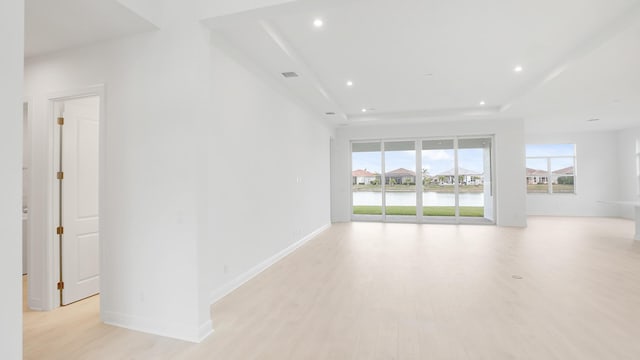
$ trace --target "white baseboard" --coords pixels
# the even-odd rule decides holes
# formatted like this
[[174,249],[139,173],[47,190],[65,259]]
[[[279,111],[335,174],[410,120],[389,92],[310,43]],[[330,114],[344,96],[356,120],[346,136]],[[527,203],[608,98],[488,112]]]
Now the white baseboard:
[[[115,312],[103,311],[101,314],[103,322],[109,325],[116,326],[128,329],[191,342],[198,343],[202,341],[210,335],[214,330],[210,319],[205,322],[196,328],[187,323],[168,323],[156,318],[152,319],[139,317]],[[216,302],[276,263],[330,227],[332,224],[326,224],[269,258],[253,267],[247,271],[221,287],[211,292],[210,299],[211,304]]]
[[156,319],[152,319],[112,312],[104,311],[101,314],[102,319],[105,324],[124,328],[132,330],[162,336],[195,343],[199,343],[213,332],[212,322],[210,319],[197,327],[184,323],[170,323]]
[[214,332],[212,321],[210,318],[209,320],[202,324],[199,329],[199,335],[197,343],[199,343],[206,339],[206,338]]
[[255,266],[219,288],[212,291],[210,297],[210,302],[212,305],[239,287],[276,263],[286,256],[290,254],[303,245],[330,227],[332,224],[325,224],[308,235],[269,258]]
[[27,302],[28,307],[30,310],[37,311],[45,311],[44,306],[43,308],[41,299],[34,298],[28,297]]

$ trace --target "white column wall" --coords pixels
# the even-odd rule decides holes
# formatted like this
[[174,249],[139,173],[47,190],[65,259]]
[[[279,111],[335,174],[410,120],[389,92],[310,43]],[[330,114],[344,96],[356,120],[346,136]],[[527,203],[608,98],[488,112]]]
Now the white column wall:
[[3,0],[0,4],[0,47],[2,51],[0,58],[0,112],[2,116],[2,131],[0,131],[0,166],[2,173],[0,180],[0,232],[2,236],[0,243],[0,282],[4,288],[0,297],[0,348],[2,359],[17,360],[22,358],[22,280],[21,255],[22,249],[21,226],[22,126],[22,100],[24,24],[24,2],[20,0]]
[[[196,22],[175,22],[158,31],[28,60],[26,75],[26,94],[34,100],[33,139],[33,239],[43,245],[48,237],[49,221],[46,216],[51,190],[49,185],[51,130],[48,100],[52,93],[82,88],[95,84],[105,84],[106,120],[103,135],[105,155],[101,170],[101,301],[103,320],[112,324],[172,337],[196,341],[210,330],[209,319],[203,319],[199,298],[197,259],[198,220],[197,216],[198,186],[197,139],[200,123],[204,118],[199,100],[204,94],[206,74],[200,72],[207,69],[208,31]],[[53,279],[45,277],[48,269],[32,271],[35,280],[43,284],[43,308],[52,307]],[[37,253],[32,264],[46,264],[48,254]]]
[[[636,157],[636,142],[640,140],[640,127],[618,131],[616,135],[617,147],[617,158],[618,172],[616,173],[617,187],[620,190],[617,196],[617,200],[630,201],[640,201],[640,195],[638,191],[638,183]],[[630,206],[619,206],[620,215],[625,218],[630,219],[635,219],[634,214],[635,210]]]
[[495,178],[497,210],[496,219],[498,226],[526,226],[526,217],[525,208],[526,204],[525,191],[524,142],[523,121],[519,119],[499,120],[451,121],[450,122],[388,125],[355,125],[338,129],[332,160],[332,221],[337,222],[350,221],[350,188],[351,170],[349,166],[351,155],[349,145],[351,140],[414,138],[474,135],[495,135]]
[[576,194],[527,194],[527,215],[562,216],[619,216],[618,206],[602,204],[598,201],[617,200],[618,196],[619,183],[617,158],[618,154],[616,133],[612,131],[595,132],[544,134],[526,134],[526,144],[563,143],[576,144]]

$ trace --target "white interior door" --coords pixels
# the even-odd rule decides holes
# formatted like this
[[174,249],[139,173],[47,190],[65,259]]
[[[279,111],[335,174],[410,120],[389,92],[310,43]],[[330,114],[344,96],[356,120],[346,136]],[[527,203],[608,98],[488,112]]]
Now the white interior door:
[[65,101],[64,106],[64,119],[62,143],[62,169],[64,176],[62,183],[62,223],[64,230],[62,241],[62,258],[61,267],[64,286],[62,293],[62,306],[74,302],[98,293],[100,288],[98,191],[99,145],[99,97],[90,97]]

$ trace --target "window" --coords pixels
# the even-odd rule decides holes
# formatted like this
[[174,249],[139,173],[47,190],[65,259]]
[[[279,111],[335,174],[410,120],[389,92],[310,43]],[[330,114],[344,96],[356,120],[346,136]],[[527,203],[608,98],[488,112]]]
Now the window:
[[535,145],[526,145],[526,180],[528,193],[575,193],[576,176],[575,167],[576,169],[575,144],[537,144]]

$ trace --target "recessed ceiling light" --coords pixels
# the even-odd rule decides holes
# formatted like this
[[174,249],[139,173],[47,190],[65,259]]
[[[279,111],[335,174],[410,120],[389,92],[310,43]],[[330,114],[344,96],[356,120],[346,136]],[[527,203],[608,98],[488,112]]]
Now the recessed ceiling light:
[[481,101],[480,100],[479,105],[482,106],[486,105],[486,102],[485,101]]
[[318,18],[313,21],[313,23],[314,27],[319,28],[323,27],[324,23],[322,19]]
[[521,72],[523,71],[523,67],[520,65],[519,65],[514,68],[514,72]]
[[346,84],[348,87],[351,87],[355,84],[351,81],[347,81]]
[[366,108],[362,108],[361,110],[364,114],[365,112],[366,114],[367,110]]

